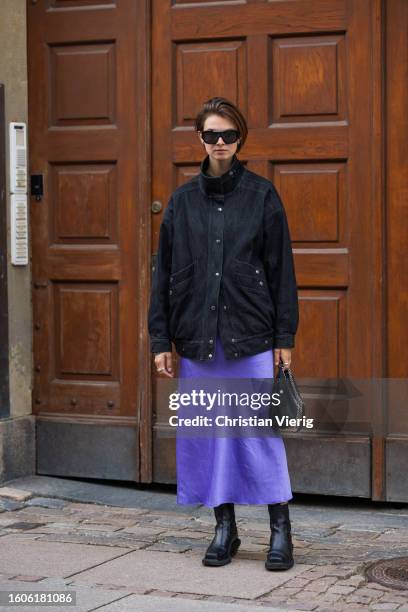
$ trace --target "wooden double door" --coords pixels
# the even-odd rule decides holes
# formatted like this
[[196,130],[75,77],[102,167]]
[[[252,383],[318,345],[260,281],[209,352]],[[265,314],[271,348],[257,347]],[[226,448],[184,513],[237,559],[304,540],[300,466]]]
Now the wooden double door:
[[[147,320],[152,258],[156,250],[161,218],[171,192],[197,172],[204,152],[193,127],[195,114],[206,99],[219,94],[237,103],[248,119],[249,137],[239,156],[248,168],[273,180],[285,204],[291,230],[300,298],[300,322],[294,355],[295,374],[309,385],[308,406],[320,425],[312,432],[285,438],[293,491],[395,499],[408,492],[387,494],[386,463],[387,422],[382,393],[373,393],[359,404],[360,418],[355,417],[356,404],[336,404],[333,413],[312,394],[314,381],[353,379],[370,384],[391,375],[385,353],[393,343],[386,317],[396,305],[387,303],[385,270],[395,268],[398,258],[385,258],[387,231],[396,231],[397,246],[402,239],[393,215],[385,224],[385,104],[384,49],[389,33],[381,0],[313,0],[224,2],[166,0],[40,0],[28,4],[30,174],[43,176],[44,193],[39,201],[31,197],[33,297],[33,411],[37,416],[38,473],[128,480],[138,482],[175,482],[175,440],[166,421],[149,350]],[[391,0],[387,6],[394,29],[408,16],[402,0]],[[407,446],[402,443],[393,458],[404,456]],[[390,282],[388,295],[399,289]]]

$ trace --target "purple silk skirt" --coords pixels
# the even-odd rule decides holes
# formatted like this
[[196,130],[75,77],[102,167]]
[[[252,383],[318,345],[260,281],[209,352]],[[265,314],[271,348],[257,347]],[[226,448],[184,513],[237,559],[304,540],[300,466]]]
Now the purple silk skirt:
[[[288,468],[284,439],[280,436],[263,436],[245,437],[217,436],[201,437],[177,437],[176,442],[177,504],[201,504],[212,507],[225,503],[250,504],[269,504],[288,501],[293,498]],[[273,378],[273,349],[250,356],[244,356],[235,360],[226,360],[220,337],[217,333],[215,359],[211,363],[180,357],[179,368],[179,379],[192,378],[223,378]]]

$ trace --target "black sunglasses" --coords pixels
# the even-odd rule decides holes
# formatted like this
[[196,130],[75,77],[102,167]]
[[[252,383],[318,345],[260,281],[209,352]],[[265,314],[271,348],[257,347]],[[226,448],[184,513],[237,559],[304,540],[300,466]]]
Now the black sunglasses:
[[206,130],[202,132],[202,138],[206,144],[212,144],[212,145],[217,143],[220,136],[225,144],[231,144],[237,141],[239,137],[239,131],[234,129],[229,129],[222,131],[218,131]]

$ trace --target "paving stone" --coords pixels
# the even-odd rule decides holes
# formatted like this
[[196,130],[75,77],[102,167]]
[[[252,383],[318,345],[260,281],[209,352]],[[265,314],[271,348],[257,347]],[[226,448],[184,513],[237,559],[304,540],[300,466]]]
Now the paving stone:
[[299,577],[292,580],[291,579],[291,583],[290,583],[293,588],[300,587],[300,588],[306,586],[304,585],[310,584],[311,580],[306,578]]
[[75,526],[75,530],[79,532],[96,532],[115,533],[119,531],[122,527],[106,523],[107,524],[99,524],[87,522],[83,522]]
[[[240,604],[230,603],[226,604],[219,602],[214,605],[214,601],[188,599],[184,599],[177,597],[165,598],[148,595],[142,596],[131,595],[108,605],[98,608],[98,612],[121,612],[125,611],[138,612],[252,612],[257,607],[252,603]],[[283,609],[271,608],[277,612],[282,612]]]
[[375,598],[379,596],[378,590],[369,588],[367,587],[360,587],[356,592],[357,595],[361,595],[366,596],[373,598]]
[[288,598],[279,596],[276,594],[277,595],[272,595],[267,597],[263,597],[256,601],[260,604],[264,604],[265,605],[267,604],[271,606],[282,607],[282,608],[286,605],[287,601],[287,599]]
[[408,601],[408,596],[399,596],[397,591],[394,595],[390,593],[387,593],[382,596],[381,597],[378,601],[378,603],[396,603],[401,604],[399,605],[406,604]]
[[322,583],[313,582],[308,584],[303,587],[305,591],[312,593],[321,593],[326,592],[327,589],[329,585]]
[[247,599],[253,599],[288,581],[306,570],[308,566],[295,566],[286,572],[273,572],[261,571],[258,565],[250,561],[239,559],[239,550],[232,563],[218,568],[216,578],[212,567],[204,567],[201,562],[201,555],[193,562],[192,558],[182,554],[175,554],[170,557],[164,552],[160,552],[149,548],[129,553],[126,557],[117,559],[81,573],[81,582],[94,583],[102,583],[106,580],[114,584],[117,580],[121,584],[131,587],[135,583],[140,587],[164,590],[173,590],[177,584],[177,591],[208,595],[217,595],[239,597]]
[[18,521],[11,524],[6,527],[8,532],[14,532],[28,531],[35,532],[44,528],[44,524],[36,522],[30,522]]
[[39,576],[21,575],[15,575],[17,576],[13,576],[13,580],[17,580],[27,582],[37,582],[44,579],[44,576]]
[[[79,521],[72,517],[62,511],[56,511],[53,509],[44,509],[36,507],[29,507],[25,506],[24,508],[19,510],[14,513],[16,520],[27,520],[40,522],[57,523],[61,523],[73,525],[79,524]],[[44,510],[51,510],[52,514],[43,514]]]
[[[359,612],[362,610],[367,611],[367,606],[365,605],[352,604],[348,604],[345,606],[341,603],[340,609],[344,612]],[[317,612],[320,612],[320,608],[319,608]],[[332,608],[329,612],[333,612]],[[333,604],[334,606],[337,604]]]
[[330,593],[325,593],[321,595],[320,600],[326,604],[329,602],[332,603],[342,600],[342,596],[340,594]]
[[372,589],[386,592],[395,593],[395,590],[375,582],[368,581],[365,586],[368,588]]
[[236,598],[229,596],[217,596],[207,595],[206,600],[208,601],[212,601],[222,603],[232,603],[236,602]]
[[114,508],[108,506],[92,503],[80,502],[82,503],[76,502],[69,502],[69,509],[74,510],[78,510],[86,512],[87,511],[98,512],[104,512],[109,511],[114,512]]
[[343,578],[347,578],[352,576],[355,569],[353,568],[331,567],[333,568],[328,569],[327,574],[329,576],[335,576]]
[[205,536],[203,534],[195,532],[190,530],[170,531],[164,531],[160,532],[160,538],[170,538],[174,537],[177,538],[194,539],[205,540]]
[[190,550],[192,546],[189,544],[177,542],[155,542],[155,543],[146,547],[146,550],[155,551],[167,552],[176,553],[182,553]]
[[[62,512],[61,508],[42,507],[34,506],[29,506],[26,504],[20,504],[19,510],[21,510],[21,515],[32,518],[34,516],[40,518],[49,518],[52,520],[55,516],[60,517]],[[68,521],[67,520],[67,516],[64,516],[64,521]]]
[[119,536],[116,537],[108,535],[91,533],[83,533],[55,534],[51,533],[38,537],[38,541],[48,542],[75,543],[85,545],[105,546],[121,548],[138,549],[144,548],[147,542],[139,541],[131,537]]
[[348,603],[354,603],[369,604],[372,599],[371,597],[361,595],[353,594],[348,596],[347,597],[345,601]]
[[370,610],[395,610],[399,608],[401,604],[395,603],[375,603],[370,605]]
[[4,517],[0,517],[0,526],[1,528],[5,528],[17,522],[16,519],[17,518],[15,514],[11,514],[7,513],[8,514]]
[[344,529],[343,530],[339,530],[334,533],[327,535],[324,539],[325,542],[335,543],[336,542],[352,542],[358,543],[359,541],[364,543],[371,540],[376,540],[379,536],[378,532],[374,531],[360,531]]
[[203,599],[204,596],[200,594],[186,593],[176,593],[175,597],[179,598],[180,599],[190,599],[199,600]]
[[167,528],[172,527],[189,528],[193,528],[193,518],[187,519],[183,516],[182,518],[170,516],[168,517],[163,517],[157,518],[151,521],[150,520],[150,524],[156,526],[161,526]]
[[78,525],[95,525],[103,527],[111,527],[116,529],[123,528],[130,528],[134,527],[136,523],[135,518],[130,518],[106,517],[102,515],[96,518],[83,517],[82,516],[78,522]]
[[37,506],[47,508],[62,508],[68,505],[69,502],[61,499],[48,498],[44,497],[33,497],[27,500],[26,505],[29,506]]
[[339,569],[338,566],[331,565],[327,564],[324,568],[318,568],[314,567],[307,572],[308,575],[328,575],[331,571],[335,571]]
[[7,499],[0,499],[0,508],[1,508],[5,511],[15,511],[20,509],[24,507],[24,503],[23,502],[19,502]]
[[338,585],[334,585],[330,587],[329,588],[327,592],[330,593],[347,594],[351,593],[355,591],[355,587],[351,586]]
[[[309,547],[308,543],[304,542],[303,541],[298,539],[295,537],[293,537],[292,540],[293,546],[294,544],[294,549],[297,550],[307,548]],[[269,534],[268,535],[269,537]]]
[[77,529],[77,524],[70,523],[66,523],[50,522],[51,523],[46,523],[31,530],[32,533],[45,534],[59,534],[62,532],[65,534],[75,533]]
[[210,542],[190,538],[176,537],[171,537],[163,538],[159,535],[157,544],[162,542],[166,544],[186,546],[190,548],[196,548],[204,552]]
[[387,543],[398,542],[396,543],[404,542],[408,542],[408,530],[404,530],[399,528],[380,534],[376,539],[376,543]]
[[269,547],[268,545],[264,544],[258,544],[247,541],[243,538],[241,538],[241,542],[240,549],[241,555],[244,551],[247,552],[252,552],[263,553],[261,558],[265,557],[266,559],[266,553]]
[[0,498],[8,499],[13,501],[22,502],[32,497],[32,493],[28,491],[17,489],[10,487],[3,486],[2,488],[0,485]]
[[329,576],[328,577],[324,577],[317,579],[319,580],[314,580],[308,584],[304,587],[305,591],[311,591],[315,593],[322,593],[326,591],[333,584]]
[[[127,526],[123,528],[123,532],[131,534],[142,539],[146,536],[148,537],[155,536],[161,534],[170,533],[173,535],[179,532],[166,532],[166,529],[161,527],[149,527],[138,525],[132,526]],[[203,537],[195,532],[190,532],[193,533],[198,537]]]
[[285,604],[285,608],[289,610],[311,611],[317,609],[318,605],[315,603],[303,601],[298,601],[294,602],[288,602]]
[[15,574],[9,574],[1,572],[0,575],[0,581],[3,581],[8,580],[13,578]]
[[285,596],[288,598],[292,596],[301,591],[302,587],[292,587],[290,586],[291,582],[288,582],[288,586],[284,586],[280,587],[276,590],[280,597],[281,596]]
[[128,591],[124,590],[120,591],[113,591],[91,588],[87,585],[84,587],[77,587],[74,589],[63,581],[53,580],[27,584],[26,582],[18,581],[14,581],[11,583],[0,583],[0,590],[5,591],[15,590],[44,591],[56,590],[61,591],[70,591],[75,590],[76,594],[76,606],[43,606],[45,605],[37,606],[32,605],[28,606],[20,605],[6,608],[9,610],[16,610],[19,612],[50,612],[61,612],[61,610],[75,610],[75,612],[85,612],[96,609],[99,610],[100,606],[108,606],[105,610],[110,609],[110,605],[114,602],[132,594]]
[[154,589],[149,591],[149,594],[155,597],[163,597],[170,598],[175,596],[177,594],[171,591],[156,590]]
[[113,548],[105,546],[96,546],[92,547],[81,544],[74,544],[27,539],[27,534],[11,534],[1,539],[0,573],[5,568],[9,573],[30,575],[37,574],[53,577],[66,576],[88,568],[98,563],[113,559],[129,550],[125,548]]
[[365,577],[357,575],[355,575],[345,580],[342,580],[337,583],[340,585],[349,586],[353,586],[357,587],[363,585],[366,581]]

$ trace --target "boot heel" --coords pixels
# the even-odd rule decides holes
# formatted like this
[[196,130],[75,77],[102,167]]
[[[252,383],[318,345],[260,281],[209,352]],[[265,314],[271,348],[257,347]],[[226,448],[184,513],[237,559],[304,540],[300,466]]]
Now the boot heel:
[[241,541],[238,537],[232,544],[231,546],[231,550],[230,555],[233,556],[235,555],[241,543]]

